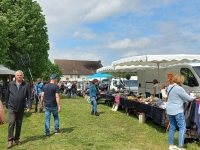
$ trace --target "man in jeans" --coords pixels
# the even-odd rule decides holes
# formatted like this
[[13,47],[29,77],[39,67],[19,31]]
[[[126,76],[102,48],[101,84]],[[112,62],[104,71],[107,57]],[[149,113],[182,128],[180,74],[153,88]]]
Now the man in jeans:
[[[38,77],[37,82],[34,87],[35,99],[35,109],[34,113],[36,113],[38,110],[38,103],[40,103],[41,96],[43,89],[44,84],[41,82],[41,78],[39,78]],[[40,107],[39,113],[42,113],[42,109]]]
[[57,84],[57,76],[56,74],[52,74],[50,79],[50,83],[44,85],[43,91],[41,97],[41,106],[42,110],[44,107],[46,119],[45,123],[46,137],[50,137],[50,121],[51,113],[52,113],[54,118],[55,134],[59,134],[63,132],[59,129],[59,118],[58,114],[61,110],[60,104],[59,89],[58,85]]
[[[24,81],[23,80],[24,75],[22,71],[21,72],[20,70],[15,73],[15,81],[11,81],[8,85],[5,98],[6,102],[6,107],[8,110],[8,117],[9,121],[8,132],[8,141],[7,148],[11,148],[13,145],[13,140],[14,140],[16,145],[21,145],[21,142],[19,141],[23,117],[24,115],[25,102],[27,101],[28,102],[28,106],[27,111],[28,113],[30,111],[31,103],[31,97],[29,84]],[[15,129],[15,137],[14,134],[14,127]]]

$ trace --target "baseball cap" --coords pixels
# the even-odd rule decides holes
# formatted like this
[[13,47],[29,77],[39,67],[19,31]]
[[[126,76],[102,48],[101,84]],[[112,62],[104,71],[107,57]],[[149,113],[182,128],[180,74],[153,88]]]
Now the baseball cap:
[[56,79],[57,77],[57,75],[56,74],[52,74],[51,77],[51,79]]

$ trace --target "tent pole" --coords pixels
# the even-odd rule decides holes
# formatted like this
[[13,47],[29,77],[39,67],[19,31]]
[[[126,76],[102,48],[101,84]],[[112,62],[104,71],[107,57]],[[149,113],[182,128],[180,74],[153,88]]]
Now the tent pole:
[[[160,68],[159,64],[160,66],[159,62],[157,62],[158,70],[158,84],[161,85],[160,78]],[[159,95],[159,100],[161,97],[160,96],[160,92]]]

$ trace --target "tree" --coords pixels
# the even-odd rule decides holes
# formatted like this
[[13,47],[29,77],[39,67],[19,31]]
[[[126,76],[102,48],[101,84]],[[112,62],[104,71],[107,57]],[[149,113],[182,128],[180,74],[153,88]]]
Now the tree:
[[45,69],[42,74],[42,77],[43,81],[49,81],[50,77],[52,74],[56,74],[58,77],[59,80],[62,75],[62,73],[59,68],[58,65],[53,64],[50,60],[48,60],[47,65]]
[[19,65],[19,61],[21,56],[28,53],[30,57],[30,68],[34,78],[41,76],[43,71],[45,70],[46,63],[48,60],[48,55],[49,45],[48,40],[47,29],[45,21],[45,17],[42,13],[41,8],[37,2],[32,2],[32,0],[0,0],[0,15],[3,15],[7,19],[8,23],[8,34],[7,38],[9,46],[6,52],[7,59],[4,63],[4,65],[14,70],[20,69],[24,71],[25,75],[29,72],[26,67]]
[[8,47],[9,46],[7,34],[8,33],[8,29],[7,25],[8,27],[8,22],[6,18],[6,17],[1,16],[1,13],[0,16],[0,64],[3,64],[7,59],[6,55]]

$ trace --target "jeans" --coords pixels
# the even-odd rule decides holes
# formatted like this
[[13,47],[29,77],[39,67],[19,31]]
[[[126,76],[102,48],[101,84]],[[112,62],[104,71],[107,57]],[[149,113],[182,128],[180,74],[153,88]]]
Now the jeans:
[[92,107],[92,111],[95,112],[97,111],[97,103],[96,98],[93,98],[92,103],[91,101]]
[[176,130],[177,124],[179,128],[178,144],[178,146],[183,147],[184,143],[184,135],[186,131],[186,125],[185,120],[184,113],[180,113],[176,115],[169,115],[170,128],[168,136],[168,143],[170,144],[174,144],[174,134]]
[[59,130],[59,120],[58,111],[58,107],[45,107],[44,111],[45,109],[45,116],[46,118],[45,123],[45,127],[46,135],[49,135],[50,133],[50,126],[51,112],[53,114],[54,120],[54,124],[55,132],[58,132]]
[[[38,110],[38,103],[40,103],[41,96],[39,96],[35,95],[35,112],[39,111]],[[40,112],[42,112],[42,109],[40,107]]]
[[72,98],[76,98],[76,92],[72,92]]
[[[9,121],[8,132],[8,141],[19,140],[21,131],[22,122],[24,114],[24,111],[20,112],[16,112],[10,109],[8,109],[8,117]],[[14,135],[14,127],[15,129],[15,138]]]
[[68,99],[69,98],[71,97],[71,89],[67,89],[66,91]]

